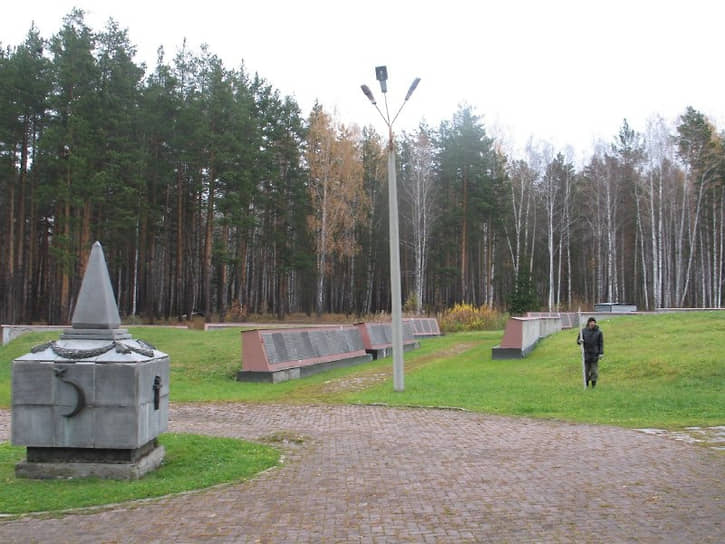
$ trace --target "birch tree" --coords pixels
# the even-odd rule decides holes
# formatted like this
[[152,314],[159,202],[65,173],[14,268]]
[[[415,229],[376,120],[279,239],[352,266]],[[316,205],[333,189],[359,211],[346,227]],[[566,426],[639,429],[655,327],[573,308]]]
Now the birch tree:
[[[572,304],[572,286],[573,280],[571,256],[571,238],[573,195],[573,187],[575,180],[575,174],[574,167],[569,158],[567,158],[562,170],[561,187],[562,200],[561,201],[561,219],[559,251],[559,279],[558,284],[561,285],[561,275],[562,263],[565,253],[566,257],[567,283],[567,308],[571,310]],[[559,301],[559,295],[557,295],[557,304]],[[560,292],[560,286],[556,291]]]
[[512,262],[514,273],[514,280],[517,281],[522,258],[526,255],[526,240],[528,235],[527,228],[532,208],[534,185],[538,177],[538,173],[530,167],[526,161],[520,160],[512,163],[509,169],[509,184],[511,200],[511,225],[505,229],[507,244]]
[[664,215],[664,202],[663,197],[665,172],[672,163],[672,148],[670,135],[663,119],[660,117],[649,120],[645,140],[647,149],[646,154],[647,161],[646,168],[646,189],[650,239],[650,258],[653,305],[655,309],[663,306]]
[[424,289],[428,264],[429,239],[434,217],[436,190],[434,171],[434,149],[430,129],[422,124],[413,135],[406,135],[403,143],[405,160],[401,185],[404,202],[404,215],[410,227],[410,243],[414,257],[414,267],[413,276],[415,308],[417,313],[421,315],[424,305]]
[[541,183],[541,192],[546,215],[546,224],[547,228],[546,233],[548,256],[548,292],[547,307],[549,312],[554,311],[555,291],[554,265],[555,259],[554,245],[555,239],[555,229],[554,231],[556,206],[559,198],[559,181],[562,174],[564,160],[562,155],[558,154],[553,160],[548,161]]

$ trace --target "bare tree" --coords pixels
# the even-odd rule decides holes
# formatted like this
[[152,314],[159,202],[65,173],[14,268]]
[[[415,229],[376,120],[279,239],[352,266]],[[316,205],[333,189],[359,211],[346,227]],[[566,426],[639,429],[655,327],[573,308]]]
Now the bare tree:
[[527,255],[528,227],[532,205],[534,185],[538,177],[538,173],[523,160],[512,162],[508,170],[510,182],[512,217],[511,227],[505,226],[506,240],[514,271],[514,284],[518,279],[522,256]]
[[668,164],[672,164],[673,149],[671,144],[672,140],[665,122],[660,116],[649,121],[645,138],[647,162],[646,166],[647,192],[647,207],[649,211],[650,255],[652,290],[654,308],[663,307],[663,271],[664,249],[664,201],[663,197],[665,172],[668,168]]
[[434,167],[434,149],[430,129],[422,124],[413,136],[406,136],[404,143],[407,153],[406,168],[402,177],[402,193],[407,202],[405,209],[408,221],[411,228],[410,232],[414,258],[414,293],[416,310],[418,314],[422,312],[429,246],[429,238],[432,225],[436,192],[435,179],[433,175]]
[[[558,233],[559,239],[559,246],[558,253],[561,254],[561,231],[556,232],[554,227],[557,223],[561,227],[561,220],[557,221],[558,216],[561,212],[561,201],[564,196],[564,192],[569,190],[570,179],[572,175],[572,166],[566,162],[563,154],[559,153],[553,159],[548,162],[542,181],[542,194],[546,212],[547,232],[549,284],[548,295],[548,312],[554,312],[555,300],[558,304],[558,288],[559,282],[555,282],[554,271],[555,255],[555,239]],[[560,261],[559,270],[562,266]]]

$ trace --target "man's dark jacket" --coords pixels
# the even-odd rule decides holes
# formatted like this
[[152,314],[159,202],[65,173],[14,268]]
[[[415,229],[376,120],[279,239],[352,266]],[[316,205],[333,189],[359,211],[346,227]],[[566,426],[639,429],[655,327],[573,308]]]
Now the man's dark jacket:
[[[599,327],[595,325],[595,327],[591,329],[589,327],[585,327],[580,333],[580,337],[583,341],[585,354],[589,357],[597,357],[603,355],[603,335]],[[578,338],[578,343],[580,343]]]

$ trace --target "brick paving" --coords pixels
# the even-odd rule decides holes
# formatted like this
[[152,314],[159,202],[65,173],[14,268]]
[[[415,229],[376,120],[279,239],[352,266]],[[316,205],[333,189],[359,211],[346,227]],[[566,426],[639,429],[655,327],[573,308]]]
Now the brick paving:
[[[100,510],[68,513],[56,518],[33,516],[0,520],[0,542],[147,543],[188,542],[313,543],[604,542],[725,542],[725,455],[709,448],[619,428],[501,417],[448,410],[405,409],[365,406],[282,406],[229,404],[221,405],[174,405],[170,415],[170,430],[263,440],[274,436],[286,456],[283,465],[247,482],[150,501],[124,504]],[[9,412],[0,410],[0,440],[8,440]]]

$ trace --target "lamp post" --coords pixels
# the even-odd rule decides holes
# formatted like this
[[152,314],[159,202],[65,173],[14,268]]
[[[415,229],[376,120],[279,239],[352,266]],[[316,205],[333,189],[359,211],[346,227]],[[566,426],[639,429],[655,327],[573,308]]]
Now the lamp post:
[[390,268],[392,319],[393,381],[394,391],[399,392],[404,390],[401,290],[400,269],[398,203],[394,140],[392,126],[419,83],[421,78],[416,78],[411,84],[403,102],[395,115],[391,120],[388,108],[387,95],[387,66],[379,66],[375,68],[376,78],[379,82],[385,101],[385,115],[380,109],[370,88],[366,85],[361,85],[361,89],[365,95],[375,107],[385,122],[389,130],[388,155],[389,226]]

